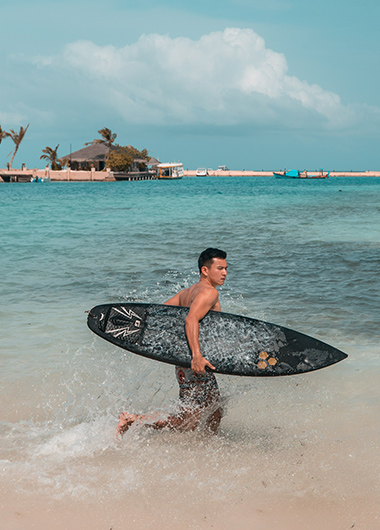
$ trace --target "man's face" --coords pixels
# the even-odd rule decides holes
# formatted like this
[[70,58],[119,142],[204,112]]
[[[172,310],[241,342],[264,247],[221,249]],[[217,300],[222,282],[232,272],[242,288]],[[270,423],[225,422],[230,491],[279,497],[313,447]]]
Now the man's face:
[[225,281],[227,274],[227,264],[226,259],[214,258],[210,268],[206,267],[207,271],[207,276],[211,283],[214,287],[223,285]]

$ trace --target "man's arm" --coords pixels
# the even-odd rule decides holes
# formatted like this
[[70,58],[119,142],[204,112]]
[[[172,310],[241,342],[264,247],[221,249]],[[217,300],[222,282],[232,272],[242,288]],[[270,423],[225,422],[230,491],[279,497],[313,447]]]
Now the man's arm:
[[205,289],[197,296],[191,305],[189,312],[185,320],[185,325],[186,335],[192,355],[191,367],[194,372],[199,373],[205,373],[205,368],[208,367],[214,370],[214,366],[202,356],[199,343],[199,321],[203,319],[206,314],[217,304],[219,295],[216,289]]
[[168,300],[164,302],[164,305],[172,305],[179,306],[180,304],[180,292],[178,292],[178,293]]

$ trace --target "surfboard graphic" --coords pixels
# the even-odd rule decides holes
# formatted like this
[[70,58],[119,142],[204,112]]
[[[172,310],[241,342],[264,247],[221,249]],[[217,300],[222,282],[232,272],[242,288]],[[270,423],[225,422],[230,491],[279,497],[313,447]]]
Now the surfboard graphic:
[[[223,312],[210,311],[200,323],[199,341],[203,356],[216,367],[215,372],[233,375],[248,376],[279,376],[299,374],[317,370],[339,362],[347,357],[345,353],[319,340],[298,332],[272,323]],[[185,319],[189,309],[175,306],[137,303],[100,304],[89,311],[87,323],[89,328],[99,336],[117,346],[142,356],[175,365],[190,367],[191,355],[185,333]]]

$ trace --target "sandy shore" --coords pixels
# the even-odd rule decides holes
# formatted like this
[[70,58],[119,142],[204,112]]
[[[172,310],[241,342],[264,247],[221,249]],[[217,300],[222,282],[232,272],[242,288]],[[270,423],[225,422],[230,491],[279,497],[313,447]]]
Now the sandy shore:
[[[275,169],[270,171],[238,170],[219,171],[217,170],[209,170],[209,176],[217,177],[222,176],[235,176],[258,177],[273,177],[273,171],[280,172],[284,170],[279,170]],[[366,171],[362,172],[358,171],[330,171],[330,177],[380,177],[380,171]],[[196,176],[196,170],[185,170],[184,172],[185,176]],[[310,173],[314,173],[311,170]]]
[[[113,171],[81,171],[67,170],[55,171],[44,169],[26,169],[16,169],[9,171],[5,169],[0,169],[0,182],[3,181],[9,182],[10,178],[18,180],[20,182],[26,182],[33,178],[39,177],[39,179],[48,178],[52,181],[70,181],[74,182],[87,181],[116,181]],[[209,177],[273,177],[273,171],[282,171],[280,170],[261,171],[247,170],[231,170],[225,171],[209,170]],[[366,171],[362,172],[352,171],[331,171],[329,177],[380,177],[380,171]],[[196,169],[191,170],[187,169],[183,171],[185,177],[196,177]],[[130,180],[147,180],[145,174],[141,176],[134,174]]]
[[81,504],[75,501],[36,503],[32,498],[28,501],[14,498],[4,506],[6,499],[2,499],[2,507],[0,515],[1,527],[8,530],[64,530],[78,528],[96,530],[227,530],[346,530],[378,530],[380,522],[378,499],[373,498],[355,497],[343,499],[325,498],[310,495],[300,498],[282,495],[266,494],[249,499],[247,493],[242,493],[243,500],[226,505],[214,502],[208,506],[203,503],[197,506],[190,502],[187,506],[177,505],[173,502],[159,503],[152,498],[138,497],[133,492],[118,502],[97,502]]

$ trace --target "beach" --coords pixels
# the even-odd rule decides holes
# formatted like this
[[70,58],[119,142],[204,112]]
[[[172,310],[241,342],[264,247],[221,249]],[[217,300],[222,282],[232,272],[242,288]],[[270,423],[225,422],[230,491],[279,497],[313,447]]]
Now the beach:
[[[89,181],[94,182],[112,182],[120,178],[121,174],[109,170],[97,171],[93,169],[88,171],[67,169],[60,170],[42,169],[30,169],[26,168],[9,170],[5,169],[0,169],[0,182],[30,182],[31,179],[48,179],[55,182],[85,182]],[[215,170],[209,169],[207,177],[274,177],[274,171],[284,171],[283,169],[267,170]],[[374,171],[370,170],[362,171],[330,171],[329,177],[362,177],[366,178],[373,177],[380,177],[380,171]],[[126,180],[150,180],[154,178],[153,174],[143,170],[141,173],[136,172],[121,175]],[[196,177],[197,169],[184,169],[184,177]],[[315,172],[321,171],[317,169]]]
[[[50,182],[40,186],[0,185],[2,300],[0,311],[1,400],[0,433],[0,526],[8,530],[87,528],[92,530],[197,529],[312,530],[376,530],[380,527],[379,488],[380,351],[379,347],[380,181],[375,178],[336,177],[323,181],[279,181],[273,178],[191,178],[170,182]],[[222,310],[274,322],[318,338],[348,353],[346,361],[306,375],[268,378],[217,375],[220,389],[226,405],[219,434],[159,432],[135,425],[120,441],[114,434],[120,411],[169,413],[177,408],[178,387],[172,366],[146,359],[115,347],[92,334],[86,325],[86,311],[101,303],[130,301],[160,303],[197,280],[196,257],[209,245],[228,251],[229,274],[220,294]]]

